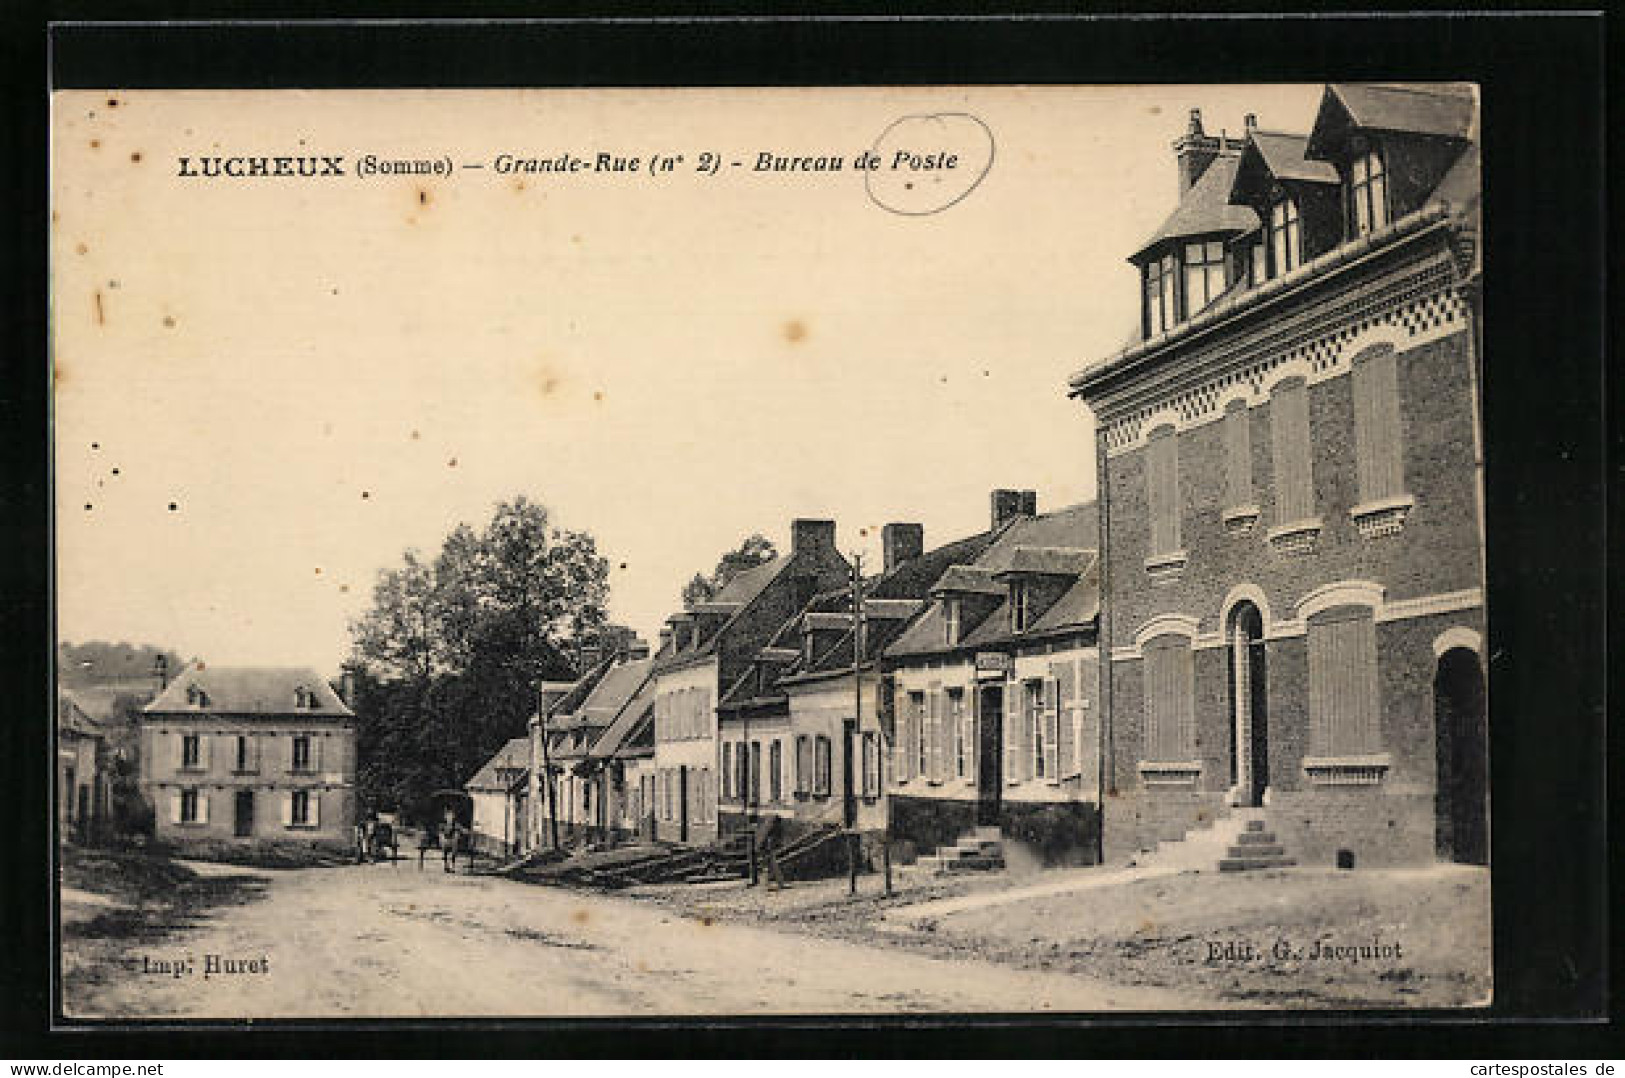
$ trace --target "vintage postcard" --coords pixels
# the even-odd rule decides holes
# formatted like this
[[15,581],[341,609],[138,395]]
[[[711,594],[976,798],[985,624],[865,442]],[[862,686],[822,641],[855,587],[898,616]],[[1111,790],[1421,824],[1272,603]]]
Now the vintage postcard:
[[66,1021],[1121,1012],[1485,1007],[1492,1001],[1483,497],[1479,91],[1469,83],[1287,85],[318,91],[61,91],[52,96],[51,271],[57,625],[60,1006]]

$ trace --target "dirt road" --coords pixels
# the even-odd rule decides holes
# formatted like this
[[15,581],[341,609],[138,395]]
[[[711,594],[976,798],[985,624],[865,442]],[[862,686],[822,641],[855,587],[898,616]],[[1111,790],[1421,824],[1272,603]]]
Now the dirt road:
[[974,1011],[1091,1011],[1191,1006],[1190,995],[1143,987],[1119,987],[1069,974],[1018,969],[975,960],[955,960],[692,917],[652,903],[430,871],[403,864],[253,873],[266,883],[262,899],[214,910],[198,924],[161,939],[107,941],[71,960],[103,964],[66,1002],[69,1015],[88,1017],[197,1018],[640,1015]]

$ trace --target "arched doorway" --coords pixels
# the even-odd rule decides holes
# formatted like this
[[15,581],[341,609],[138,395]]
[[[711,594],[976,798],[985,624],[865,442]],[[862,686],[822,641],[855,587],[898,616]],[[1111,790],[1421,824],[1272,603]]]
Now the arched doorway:
[[1232,610],[1227,628],[1231,719],[1231,780],[1236,805],[1252,807],[1260,806],[1269,783],[1267,688],[1262,616],[1257,606],[1245,600]]
[[1436,810],[1436,850],[1440,859],[1473,864],[1488,864],[1487,775],[1487,719],[1484,676],[1478,652],[1468,647],[1452,647],[1439,656],[1434,682],[1434,701],[1437,761]]

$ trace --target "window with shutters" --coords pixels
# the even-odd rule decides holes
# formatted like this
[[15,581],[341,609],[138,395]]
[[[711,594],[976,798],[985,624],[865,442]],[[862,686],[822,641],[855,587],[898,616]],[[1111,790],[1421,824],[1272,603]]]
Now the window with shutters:
[[819,735],[814,738],[814,796],[825,797],[829,796],[831,788],[831,741],[827,736]]
[[1364,235],[1386,225],[1390,217],[1386,171],[1380,153],[1374,148],[1369,148],[1354,158],[1350,165],[1349,186],[1350,227],[1352,236]]
[[307,735],[297,735],[293,737],[291,762],[292,770],[299,772],[306,772],[312,770],[312,753],[311,738]]
[[1352,360],[1351,379],[1354,401],[1355,444],[1359,502],[1349,512],[1361,534],[1370,539],[1399,532],[1415,500],[1405,491],[1403,457],[1404,442],[1399,405],[1396,351],[1391,344],[1379,344],[1363,351]]
[[251,771],[251,747],[249,738],[245,735],[238,735],[235,739],[235,751],[234,770],[239,773],[245,773]]
[[761,761],[761,742],[751,742],[749,748],[749,780],[748,789],[749,804],[759,804],[761,800]]
[[1143,647],[1145,742],[1140,770],[1146,784],[1192,784],[1199,774],[1201,765],[1195,761],[1194,682],[1191,639],[1183,635],[1170,633],[1151,639]]
[[1187,243],[1184,248],[1185,317],[1192,317],[1219,298],[1226,288],[1225,246],[1221,241],[1211,240],[1199,243]]
[[182,739],[181,764],[182,770],[194,771],[202,769],[201,758],[201,734],[185,734]]
[[303,790],[292,792],[291,803],[291,822],[293,826],[300,827],[309,826],[311,822],[310,799],[310,792]]
[[810,738],[806,735],[798,735],[795,744],[795,791],[797,796],[804,797],[810,794],[812,786],[811,751]]
[[1145,452],[1148,509],[1150,517],[1150,554],[1145,563],[1147,569],[1155,578],[1177,575],[1185,565],[1186,555],[1181,546],[1181,533],[1177,435],[1173,425],[1163,425],[1152,431],[1148,439]]
[[783,801],[782,750],[782,741],[776,738],[771,744],[769,752],[769,793],[771,801],[776,803]]
[[1249,530],[1259,517],[1260,510],[1255,500],[1253,473],[1250,408],[1245,400],[1233,399],[1227,404],[1223,422],[1226,477],[1226,507],[1222,515],[1225,528],[1233,534]]
[[199,792],[195,790],[185,790],[181,792],[180,803],[180,823],[193,824],[202,822],[199,809]]
[[859,766],[857,779],[859,796],[869,799],[878,795],[878,743],[873,732],[863,732],[859,738]]
[[1299,212],[1295,201],[1288,197],[1282,197],[1271,206],[1267,223],[1271,260],[1271,277],[1278,277],[1289,273],[1300,264],[1302,252]]
[[733,743],[725,741],[722,747],[722,788],[721,793],[722,797],[730,799],[734,796],[733,767]]
[[1270,411],[1273,468],[1275,475],[1275,525],[1269,536],[1272,546],[1286,554],[1308,554],[1316,549],[1321,522],[1316,515],[1312,472],[1307,383],[1300,377],[1290,377],[1278,383],[1271,392]]
[[1308,618],[1307,633],[1309,664],[1309,753],[1303,767],[1313,782],[1329,785],[1363,785],[1379,782],[1388,765],[1388,757],[1382,754],[1380,685],[1373,611],[1368,607],[1348,605],[1320,612]]
[[967,777],[969,747],[965,719],[965,694],[962,688],[955,687],[947,690],[947,720],[953,741],[953,776],[961,779]]
[[910,715],[909,730],[911,737],[912,773],[927,779],[931,774],[929,755],[929,739],[926,727],[926,695],[922,692],[909,692]]

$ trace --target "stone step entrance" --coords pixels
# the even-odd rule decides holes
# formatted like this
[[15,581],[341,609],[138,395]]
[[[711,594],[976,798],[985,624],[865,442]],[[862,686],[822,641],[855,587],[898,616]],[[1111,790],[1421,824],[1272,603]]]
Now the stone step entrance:
[[1289,856],[1273,832],[1267,829],[1265,819],[1255,818],[1246,820],[1244,829],[1239,832],[1218,865],[1220,872],[1230,872],[1289,867],[1296,864],[1295,859]]
[[1001,832],[997,826],[979,826],[960,838],[953,846],[941,848],[931,854],[920,857],[917,864],[939,875],[973,872],[1001,871],[1006,867]]

